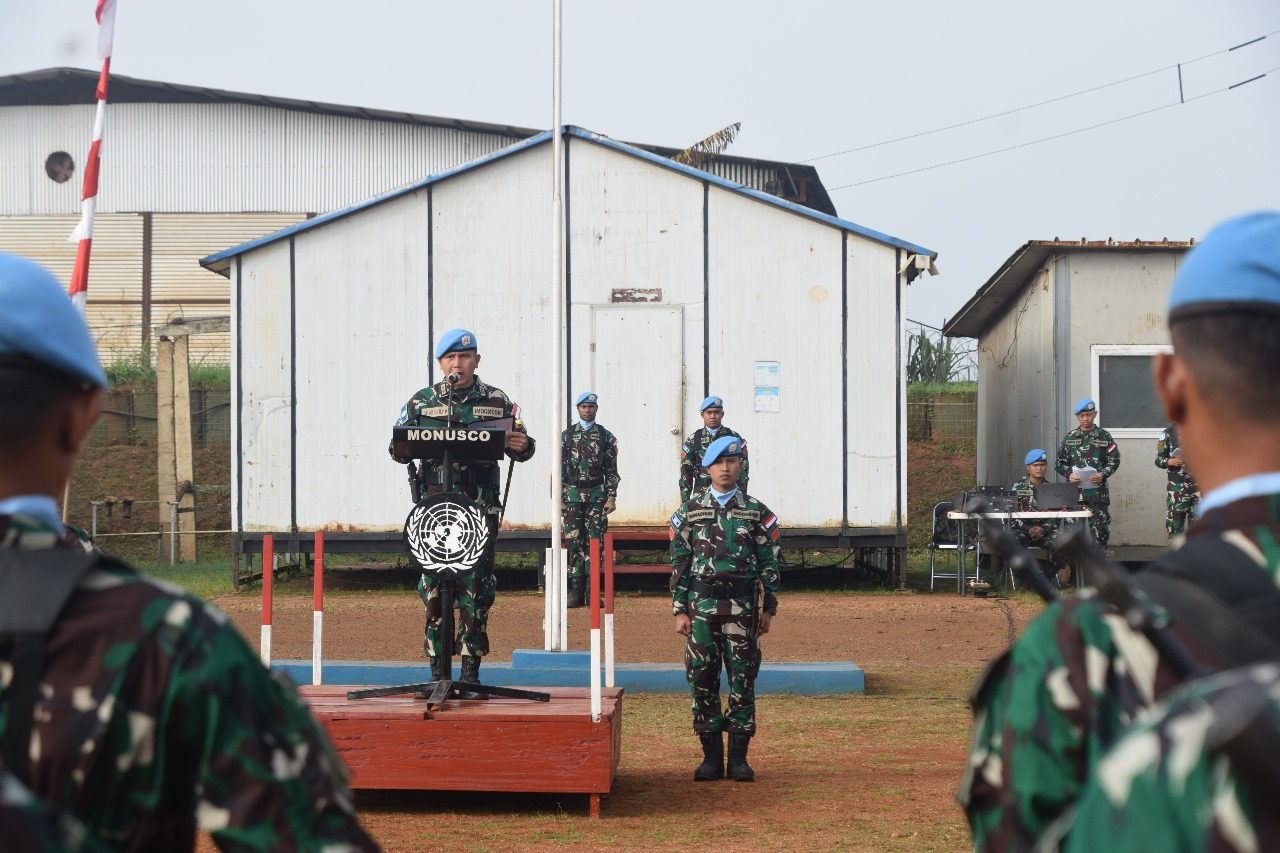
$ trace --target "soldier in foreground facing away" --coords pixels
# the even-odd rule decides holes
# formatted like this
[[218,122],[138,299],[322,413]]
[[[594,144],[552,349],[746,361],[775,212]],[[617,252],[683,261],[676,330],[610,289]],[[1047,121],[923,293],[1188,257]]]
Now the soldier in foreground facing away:
[[575,401],[581,423],[571,425],[562,434],[562,521],[569,554],[569,595],[566,607],[575,608],[584,606],[586,592],[589,587],[590,539],[603,539],[608,526],[608,515],[615,511],[617,490],[620,480],[617,464],[617,441],[613,434],[595,421],[600,398],[593,392],[584,392]]
[[[1274,797],[1261,802],[1235,783],[1220,753],[1210,759],[1199,747],[1211,714],[1195,713],[1177,735],[1186,744],[1168,777],[1147,769],[1161,750],[1153,749],[1162,716],[1150,707],[1177,687],[1183,677],[1176,665],[1090,589],[1050,606],[1026,630],[1014,648],[993,663],[975,688],[973,744],[959,798],[972,826],[975,846],[982,850],[1021,850],[1061,842],[1087,784],[1096,784],[1116,812],[1075,822],[1097,850],[1275,849],[1274,834],[1270,845],[1239,844],[1262,822],[1275,822]],[[1239,666],[1276,657],[1280,637],[1280,433],[1275,426],[1280,417],[1280,214],[1254,214],[1224,223],[1188,254],[1175,277],[1168,306],[1174,353],[1155,357],[1155,385],[1205,493],[1199,518],[1189,527],[1184,544],[1136,575],[1133,582],[1169,615],[1172,632],[1203,667]],[[1181,696],[1167,713],[1174,717],[1219,689],[1215,683]],[[1200,833],[1189,848],[1168,840],[1190,825]],[[1151,808],[1152,785],[1166,786],[1167,809]],[[1112,749],[1125,730],[1138,718],[1153,722]],[[1097,762],[1109,753],[1107,773]],[[1207,788],[1202,769],[1212,766]]]
[[[701,461],[712,479],[708,488],[696,494],[672,516],[672,590],[676,632],[686,637],[685,666],[692,693],[693,727],[701,742],[704,759],[693,775],[696,782],[724,778],[724,731],[729,733],[728,774],[733,781],[753,782],[756,776],[747,761],[748,745],[756,730],[754,683],[761,661],[759,636],[768,632],[777,609],[779,528],[776,515],[737,485],[745,462],[740,438],[723,436],[709,446]],[[728,714],[721,713],[720,668],[726,668],[729,678]],[[763,586],[763,603],[758,596]]]
[[700,411],[704,426],[696,430],[687,437],[682,445],[680,475],[681,503],[687,502],[694,494],[703,490],[710,484],[710,478],[701,461],[711,443],[724,436],[739,439],[741,452],[742,468],[737,486],[744,491],[748,488],[749,464],[746,440],[738,433],[722,424],[724,410],[722,397],[708,396],[701,402]]
[[[1120,455],[1118,447],[1110,433],[1095,424],[1099,408],[1092,399],[1085,398],[1078,401],[1074,409],[1079,425],[1065,436],[1057,452],[1056,472],[1081,487],[1081,501],[1091,511],[1090,526],[1094,540],[1100,551],[1105,551],[1109,541],[1111,521],[1108,481],[1120,467]],[[1088,482],[1081,482],[1075,469],[1091,467],[1097,472],[1089,476]]]
[[98,416],[106,380],[88,329],[57,280],[39,264],[0,254],[0,581],[0,745],[4,768],[53,809],[68,813],[108,850],[193,850],[197,830],[208,831],[219,848],[239,850],[320,849],[375,850],[377,846],[356,821],[345,769],[319,725],[291,687],[273,678],[224,614],[177,587],[146,579],[118,560],[87,550],[60,522],[57,506],[84,440]]
[[1170,539],[1184,532],[1188,520],[1194,518],[1199,502],[1199,489],[1184,460],[1175,425],[1170,425],[1158,438],[1155,462],[1155,466],[1167,470],[1166,511],[1166,528]]
[[[1066,566],[1066,561],[1057,549],[1058,523],[1053,520],[1030,520],[1014,519],[1010,526],[1010,530],[1024,547],[1040,547],[1049,552],[1051,568],[1055,573]],[[1025,511],[1033,508],[1035,497],[1035,486],[1045,482],[1045,476],[1048,467],[1047,454],[1044,449],[1034,449],[1028,452],[1024,460],[1028,474],[1013,485],[1013,490],[1019,495],[1019,507]]]
[[[444,380],[418,391],[403,407],[397,426],[419,426],[423,418],[446,422],[452,413],[452,424],[467,425],[482,421],[514,418],[515,429],[507,433],[506,456],[522,463],[533,457],[536,445],[519,418],[520,410],[501,389],[486,384],[475,374],[481,359],[475,335],[466,329],[453,329],[442,335],[434,352]],[[496,598],[494,556],[498,524],[502,506],[498,491],[501,476],[499,463],[489,461],[455,461],[454,491],[465,495],[484,507],[490,531],[490,544],[474,570],[454,583],[459,617],[455,647],[462,650],[460,682],[479,683],[480,659],[490,651],[487,630],[488,614]],[[439,579],[422,577],[417,587],[426,610],[424,649],[435,681],[451,677],[444,669],[447,658],[439,654],[442,642]],[[441,461],[424,460],[423,473],[428,493],[438,493],[445,489]],[[396,458],[393,447],[388,446],[393,458],[406,465],[413,460]]]

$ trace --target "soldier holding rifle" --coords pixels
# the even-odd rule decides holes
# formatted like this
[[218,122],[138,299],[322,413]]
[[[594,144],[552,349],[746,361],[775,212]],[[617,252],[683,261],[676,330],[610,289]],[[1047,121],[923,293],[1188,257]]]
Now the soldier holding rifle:
[[[482,421],[512,419],[513,428],[507,435],[506,455],[514,461],[525,462],[534,456],[535,444],[519,418],[520,410],[501,389],[486,384],[475,374],[481,359],[475,334],[465,329],[453,329],[441,335],[435,353],[443,380],[417,392],[403,407],[397,426],[416,426],[434,420],[466,425]],[[454,463],[454,490],[476,501],[485,509],[490,529],[490,543],[475,571],[456,582],[456,600],[459,614],[456,644],[462,651],[460,682],[478,683],[481,658],[488,653],[487,617],[496,597],[493,554],[502,503],[499,498],[500,468],[497,462],[458,461]],[[433,681],[449,677],[450,673],[443,672],[445,657],[439,655],[441,619],[438,578],[420,578],[417,590],[426,608],[424,650],[432,670]],[[442,492],[444,480],[440,460],[424,460],[425,493]],[[410,459],[395,458],[394,449],[388,447],[396,461],[413,466]]]
[[[1174,354],[1156,356],[1156,387],[1205,493],[1200,517],[1188,530],[1185,544],[1133,578],[1135,585],[1160,606],[1152,611],[1169,620],[1169,632],[1193,656],[1192,668],[1157,646],[1090,590],[1050,607],[1028,627],[1013,649],[993,663],[974,690],[974,741],[960,799],[972,826],[976,848],[986,850],[1028,849],[1038,842],[1061,842],[1087,782],[1101,772],[1098,762],[1136,718],[1177,687],[1194,667],[1218,668],[1276,659],[1279,638],[1280,520],[1280,300],[1280,213],[1245,216],[1220,226],[1187,255],[1175,279],[1168,307]],[[1126,838],[1133,849],[1188,849],[1175,841],[1178,832],[1200,832],[1191,850],[1210,845],[1208,839],[1277,839],[1276,810],[1246,786],[1233,784],[1233,765],[1218,756],[1208,789],[1194,768],[1205,761],[1200,743],[1189,742],[1175,776],[1152,776],[1143,766],[1168,768],[1164,737],[1194,738],[1204,725],[1155,735],[1161,749],[1131,748],[1117,763],[1125,772],[1096,777],[1108,805],[1114,808],[1106,820],[1075,824],[1098,849],[1115,849]],[[1159,783],[1178,804],[1162,811],[1143,805]],[[1189,687],[1211,698],[1220,685]],[[1175,808],[1185,808],[1175,825],[1164,826]]]
[[[777,518],[766,506],[737,487],[744,462],[742,439],[726,435],[711,443],[701,460],[711,480],[708,489],[695,493],[672,517],[672,590],[676,632],[686,637],[685,666],[693,697],[693,724],[703,749],[704,760],[694,773],[695,782],[724,778],[724,731],[729,733],[728,776],[735,781],[753,782],[756,776],[747,761],[748,743],[756,731],[754,685],[761,661],[759,636],[768,632],[776,610],[779,585]],[[723,666],[729,673],[728,714],[722,713],[719,675]],[[761,585],[764,592],[761,604],[758,593]]]

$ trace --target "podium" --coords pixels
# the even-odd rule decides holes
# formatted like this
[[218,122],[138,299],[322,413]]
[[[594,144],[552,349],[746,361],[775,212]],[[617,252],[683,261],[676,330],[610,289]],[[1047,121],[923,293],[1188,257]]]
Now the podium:
[[[492,535],[483,507],[463,494],[454,492],[454,462],[500,460],[504,453],[507,433],[514,427],[513,418],[464,424],[429,419],[424,425],[392,427],[392,450],[397,459],[409,459],[409,475],[414,505],[405,522],[405,540],[411,564],[438,583],[441,614],[439,657],[445,674],[441,680],[347,692],[347,699],[361,699],[410,693],[427,697],[428,708],[440,707],[449,698],[483,700],[493,696],[551,702],[549,693],[455,681],[451,680],[456,630],[454,618],[454,584],[474,572],[491,545]],[[440,461],[442,491],[424,495],[425,485],[414,463],[421,463],[423,472],[427,471],[426,461]]]

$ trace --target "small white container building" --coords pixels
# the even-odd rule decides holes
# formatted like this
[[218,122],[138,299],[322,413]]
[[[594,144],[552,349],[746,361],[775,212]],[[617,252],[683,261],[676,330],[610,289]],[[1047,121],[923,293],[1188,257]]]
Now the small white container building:
[[[661,537],[678,502],[678,461],[682,437],[701,424],[697,404],[712,392],[725,398],[725,423],[749,439],[752,493],[775,510],[791,543],[880,550],[888,567],[905,545],[906,469],[903,299],[908,282],[937,256],[935,252],[571,126],[565,136],[567,399],[589,389],[601,395],[599,421],[618,436],[622,482],[611,527],[644,527]],[[539,450],[530,462],[516,465],[500,542],[509,550],[545,548],[551,519],[550,347],[551,133],[547,131],[499,152],[359,205],[324,215],[202,259],[203,266],[229,277],[232,297],[233,517],[239,555],[268,531],[294,543],[323,528],[331,547],[398,550],[410,502],[404,469],[386,454],[390,428],[413,392],[440,378],[432,354],[437,335],[459,325],[475,331],[482,360],[478,374],[518,402]]]
[[1062,479],[1053,470],[1053,458],[1066,433],[1078,425],[1073,413],[1075,401],[1088,396],[1098,402],[1098,424],[1113,434],[1121,454],[1121,467],[1110,480],[1112,529],[1109,547],[1118,560],[1153,559],[1168,543],[1164,525],[1167,472],[1154,465],[1156,442],[1167,424],[1150,378],[1153,354],[1171,350],[1165,310],[1172,281],[1191,241],[1029,241],[1016,251],[943,328],[945,335],[978,340],[978,402],[977,483],[1008,486],[1025,474],[1023,460],[1028,449],[1043,447],[1050,455],[1050,481]]

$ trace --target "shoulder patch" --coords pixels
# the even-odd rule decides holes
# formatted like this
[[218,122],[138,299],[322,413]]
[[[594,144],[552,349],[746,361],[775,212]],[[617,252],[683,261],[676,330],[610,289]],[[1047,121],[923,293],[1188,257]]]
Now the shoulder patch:
[[687,512],[686,517],[689,522],[693,522],[712,519],[717,515],[715,509],[699,509]]
[[1163,441],[1167,440],[1168,436],[1167,432],[1163,432],[1159,435],[1158,439],[1159,441]]
[[771,512],[763,519],[762,526],[767,529],[773,527],[777,524],[777,520],[776,515]]
[[407,423],[409,417],[408,410],[408,406],[407,404],[402,407],[398,421],[397,420],[397,425],[403,425]]
[[682,451],[687,454],[688,453],[690,449],[688,443],[684,443],[682,446]]
[[683,526],[683,520],[681,519],[679,511],[672,514],[670,521],[673,528],[678,529]]

